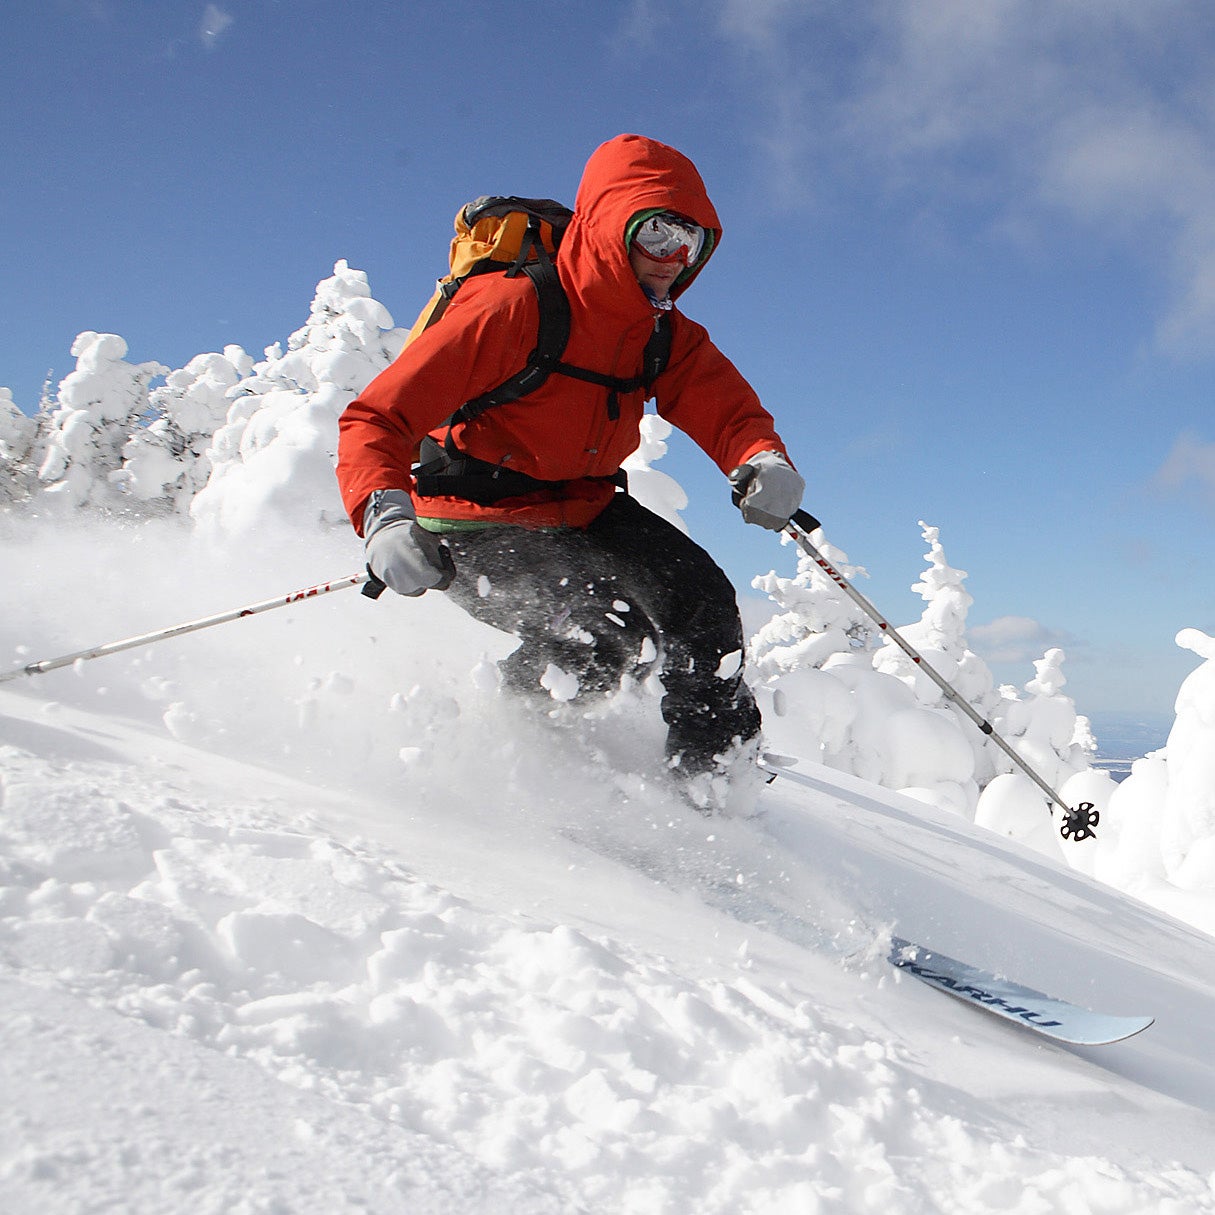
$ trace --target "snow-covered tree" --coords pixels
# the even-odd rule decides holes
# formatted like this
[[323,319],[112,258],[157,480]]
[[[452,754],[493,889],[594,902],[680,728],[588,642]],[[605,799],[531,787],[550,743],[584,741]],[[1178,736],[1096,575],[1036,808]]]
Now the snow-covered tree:
[[332,277],[319,282],[307,323],[290,337],[285,354],[277,344],[266,349],[265,357],[235,388],[225,424],[218,429],[207,455],[212,468],[209,480],[193,501],[191,513],[203,526],[231,533],[261,527],[271,518],[295,527],[302,523],[337,523],[346,520],[334,478],[339,418],[346,405],[399,354],[408,331],[396,328],[387,309],[371,297],[366,274],[338,261]]
[[[800,553],[795,577],[784,578],[773,571],[753,579],[752,584],[784,610],[765,623],[751,639],[750,653],[753,670],[763,681],[792,670],[820,666],[830,656],[868,650],[872,643],[873,627],[859,608],[807,554]],[[849,564],[847,555],[820,537],[816,547],[850,582],[868,575],[862,567]]]
[[1133,892],[1215,934],[1215,835],[1215,637],[1191,627],[1177,633],[1176,643],[1202,660],[1181,684],[1175,703],[1175,720],[1165,746],[1134,761],[1130,775],[1113,790],[1102,818],[1094,875],[1103,880]]
[[[970,649],[966,634],[967,615],[974,598],[963,588],[968,573],[950,566],[941,542],[939,528],[920,522],[923,538],[931,546],[926,558],[929,564],[921,578],[912,588],[927,604],[919,621],[899,628],[901,635],[975,708],[984,713],[994,703],[992,675],[984,662]],[[940,705],[943,694],[936,684],[922,674],[895,642],[887,638],[873,659],[874,668],[913,683],[921,704]]]
[[[993,675],[984,661],[971,649],[966,632],[969,610],[975,600],[964,587],[968,573],[950,565],[940,538],[940,529],[920,520],[921,534],[930,547],[925,557],[928,564],[920,580],[911,587],[927,604],[919,620],[899,628],[900,633],[979,715],[989,720],[1002,702],[1002,693],[995,691]],[[916,691],[917,703],[926,707],[946,709],[950,699],[893,641],[887,637],[872,661],[875,669],[901,679]],[[996,759],[1003,754],[952,707],[948,711],[974,755],[975,793],[1002,769]],[[975,802],[971,796],[969,808],[973,812]]]
[[[752,585],[769,596],[782,610],[759,628],[749,643],[749,672],[765,721],[768,743],[854,773],[859,763],[851,748],[851,732],[859,711],[859,702],[843,669],[867,668],[871,658],[872,628],[857,606],[809,556],[800,553],[795,577],[785,578],[773,571],[754,579]],[[868,575],[863,568],[849,564],[847,555],[818,535],[816,539],[818,550],[851,581]],[[836,660],[842,669],[832,674],[824,667]]]
[[216,430],[224,423],[230,403],[229,397],[242,378],[252,373],[253,359],[240,346],[228,345],[222,353],[206,353],[195,356],[182,368],[169,373],[165,385],[151,391],[149,401],[158,416],[147,426],[136,430],[122,449],[123,467],[115,482],[140,501],[162,503],[166,510],[187,513],[194,497],[205,485],[212,469],[207,454]]
[[[994,727],[1053,789],[1058,790],[1072,776],[1089,768],[1096,747],[1087,718],[1077,715],[1074,701],[1061,690],[1067,682],[1062,670],[1065,654],[1060,648],[1051,648],[1033,664],[1037,675],[1025,685],[1027,700],[1008,695],[1001,697],[991,718]],[[1012,771],[1013,764],[1001,752],[995,760],[998,771]]]
[[124,448],[134,430],[143,423],[150,409],[149,383],[169,370],[157,362],[127,363],[128,344],[120,336],[86,331],[76,338],[70,350],[77,360],[76,369],[61,381],[53,405],[45,455],[38,474],[45,487],[42,497],[68,505],[113,508],[122,505],[121,476]]
[[0,457],[11,462],[25,457],[33,437],[35,421],[20,411],[14,401],[11,390],[6,387],[0,387]]
[[[1073,700],[1061,691],[1067,680],[1062,671],[1064,652],[1054,647],[1034,663],[1036,676],[1024,686],[1029,697],[1021,699],[1010,685],[1000,688],[1000,699],[989,718],[997,732],[1047,785],[1070,806],[1088,800],[1103,814],[1114,787],[1108,775],[1091,769],[1096,746],[1087,717],[1077,715]],[[976,811],[976,822],[1056,858],[1060,855],[1059,816],[1063,812],[1000,750],[989,742],[988,751],[997,775],[986,780]],[[1076,868],[1091,869],[1092,851],[1072,842],[1063,853]]]
[[[802,755],[816,755],[822,762],[967,816],[974,815],[983,787],[1012,764],[968,719],[961,717],[938,686],[888,637],[879,635],[844,592],[805,555],[792,580],[770,574],[753,582],[786,610],[760,629],[752,642],[753,670],[771,744]],[[1054,651],[1038,664],[1038,678],[1026,686],[1031,700],[1021,701],[1014,689],[996,689],[988,666],[968,645],[965,621],[973,599],[963,587],[967,574],[949,565],[937,528],[921,522],[929,566],[913,588],[927,604],[921,618],[898,631],[982,717],[1007,723],[1026,750],[1026,759],[1043,767],[1045,779],[1061,779],[1088,768],[1092,739],[1069,698],[1061,695],[1063,651]],[[852,582],[858,571],[844,565],[844,555],[820,545],[820,550]]]
[[642,504],[686,533],[687,527],[679,513],[688,506],[688,498],[685,490],[674,478],[651,466],[666,455],[668,448],[667,441],[673,430],[672,424],[656,414],[647,414],[641,418],[639,447],[625,460],[623,466],[629,477],[629,492]]
[[1215,868],[1215,711],[1215,639],[1196,629],[1185,629],[1176,636],[1177,644],[1201,657],[1204,661],[1183,683],[1176,701],[1177,716],[1166,746],[1168,769],[1168,794],[1165,807],[1164,859],[1173,882],[1184,887],[1195,884],[1194,875],[1202,874],[1206,880]]
[[36,480],[37,440],[39,427],[38,418],[27,416],[15,405],[10,388],[0,388],[0,504],[20,501],[28,497]]

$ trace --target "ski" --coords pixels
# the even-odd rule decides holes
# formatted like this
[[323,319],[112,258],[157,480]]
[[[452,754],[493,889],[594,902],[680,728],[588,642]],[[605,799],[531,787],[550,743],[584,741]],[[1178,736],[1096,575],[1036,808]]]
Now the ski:
[[[892,965],[929,986],[1054,1041],[1070,1045],[1096,1046],[1117,1043],[1145,1030],[1155,1022],[1153,1017],[1100,1013],[1054,997],[893,935],[887,959]],[[782,779],[821,791],[821,786],[810,777],[791,768],[797,760],[765,754],[763,765],[774,779]]]
[[1094,1012],[1079,1005],[1052,997],[1016,982],[993,975],[952,958],[893,936],[888,960],[895,966],[934,988],[1053,1040],[1073,1045],[1106,1045],[1124,1040],[1147,1029],[1155,1020],[1149,1016],[1122,1016]]

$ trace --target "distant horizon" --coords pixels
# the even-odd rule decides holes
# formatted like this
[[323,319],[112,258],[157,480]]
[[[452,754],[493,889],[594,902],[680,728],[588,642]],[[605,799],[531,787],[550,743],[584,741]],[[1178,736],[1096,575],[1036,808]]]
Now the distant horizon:
[[1172,714],[1124,711],[1086,713],[1098,744],[1096,758],[1103,761],[1132,761],[1165,746],[1175,718]]

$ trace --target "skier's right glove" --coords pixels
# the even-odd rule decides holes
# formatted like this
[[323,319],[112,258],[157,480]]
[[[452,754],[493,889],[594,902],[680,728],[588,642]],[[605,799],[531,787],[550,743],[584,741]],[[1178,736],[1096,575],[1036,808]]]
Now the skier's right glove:
[[734,489],[734,497],[745,521],[775,531],[783,530],[799,507],[805,488],[804,480],[783,455],[775,451],[762,451],[729,473],[729,479]]
[[401,595],[412,597],[420,596],[428,589],[445,590],[455,578],[456,570],[450,552],[437,536],[421,527],[417,521],[410,495],[404,490],[376,490],[371,496],[364,514],[365,555],[369,571],[389,588]]

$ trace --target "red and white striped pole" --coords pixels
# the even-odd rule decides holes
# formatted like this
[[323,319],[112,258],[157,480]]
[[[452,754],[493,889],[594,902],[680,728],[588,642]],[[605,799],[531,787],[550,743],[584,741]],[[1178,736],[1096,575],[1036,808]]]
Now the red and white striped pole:
[[364,593],[374,598],[384,586],[367,571],[361,573],[297,590],[285,595],[208,617],[122,640],[108,643],[54,658],[37,661],[8,672],[0,673],[0,683],[47,672],[74,664],[194,632],[231,621],[294,604],[350,587],[365,585]]

